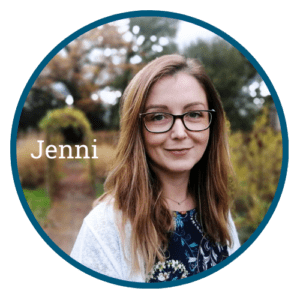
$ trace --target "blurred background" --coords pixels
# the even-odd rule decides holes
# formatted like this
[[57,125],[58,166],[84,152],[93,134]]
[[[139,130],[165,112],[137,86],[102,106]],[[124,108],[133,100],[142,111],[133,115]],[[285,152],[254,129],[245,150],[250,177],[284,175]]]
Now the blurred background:
[[[273,100],[265,84],[251,63],[236,49],[224,40],[211,32],[193,24],[175,19],[159,17],[139,17],[130,19],[125,19],[100,26],[80,36],[57,53],[40,74],[29,92],[20,117],[17,141],[17,160],[20,180],[25,197],[33,214],[48,236],[66,253],[70,253],[83,219],[91,209],[93,201],[103,193],[103,183],[108,173],[118,140],[119,120],[119,101],[125,88],[133,76],[146,64],[153,59],[162,55],[176,53],[199,59],[205,67],[221,97],[228,120],[229,139],[232,159],[236,176],[232,180],[231,189],[233,201],[232,212],[241,242],[244,243],[257,228],[267,211],[274,197],[281,172],[282,150],[282,141],[279,121]],[[39,152],[38,140],[45,140],[44,147],[49,143],[56,145],[69,145],[76,156],[75,145],[83,144],[96,147],[97,159],[58,159],[48,159],[44,153],[40,159],[32,159],[31,153],[37,156]],[[83,148],[80,154],[85,155]]]

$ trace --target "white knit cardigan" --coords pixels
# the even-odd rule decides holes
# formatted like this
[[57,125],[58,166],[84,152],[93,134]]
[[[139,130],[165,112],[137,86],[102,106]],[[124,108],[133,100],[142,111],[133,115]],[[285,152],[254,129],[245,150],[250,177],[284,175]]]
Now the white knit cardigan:
[[[126,281],[141,282],[145,282],[145,277],[142,273],[133,275],[130,275],[130,255],[129,246],[131,227],[128,222],[125,227],[125,246],[122,247],[120,231],[120,227],[121,215],[114,210],[113,199],[100,202],[86,217],[83,222],[70,256],[75,260],[90,269],[110,277]],[[235,226],[230,215],[229,220],[229,224],[233,241],[233,246],[229,249],[229,256],[240,247],[240,244]]]

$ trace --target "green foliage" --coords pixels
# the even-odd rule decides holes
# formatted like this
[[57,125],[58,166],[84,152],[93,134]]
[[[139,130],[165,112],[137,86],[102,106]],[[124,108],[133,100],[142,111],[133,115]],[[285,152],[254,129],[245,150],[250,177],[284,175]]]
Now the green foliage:
[[[66,96],[72,96],[74,108],[75,107],[83,111],[95,130],[103,129],[106,124],[105,122],[106,108],[99,96],[99,91],[108,86],[115,76],[120,73],[120,66],[114,62],[115,57],[124,56],[123,52],[129,44],[123,38],[117,27],[112,22],[95,28],[79,36],[66,46],[52,58],[37,78],[34,84],[35,93],[29,93],[33,96],[28,95],[26,105],[32,114],[33,109],[38,116],[39,112],[44,117],[45,110],[49,110],[66,105]],[[38,101],[39,106],[33,104]],[[36,108],[42,108],[41,112]],[[34,97],[35,102],[30,100]],[[38,123],[37,118],[34,123]]]
[[269,110],[266,106],[254,124],[253,130],[249,133],[238,132],[231,134],[229,140],[230,144],[232,161],[238,182],[233,209],[236,216],[235,222],[239,230],[241,242],[245,242],[249,237],[253,233],[264,217],[272,201],[276,191],[281,171],[282,153],[282,139],[281,132],[277,132],[270,126],[269,117]]
[[[176,52],[177,50],[177,46],[174,41],[177,31],[178,24],[178,20],[169,18],[155,17],[138,17],[130,19],[130,31],[134,33],[134,37],[133,47],[135,47],[134,51],[130,52],[132,56],[138,54],[142,58],[142,62],[146,63],[154,59],[159,56]],[[144,42],[141,44],[137,42],[139,37],[144,37]],[[139,28],[138,34],[133,32],[134,26]],[[166,43],[161,46],[160,40],[161,38],[165,39]],[[160,48],[160,51],[156,50]]]
[[36,219],[39,223],[41,225],[43,225],[45,221],[47,215],[50,209],[50,199],[45,189],[39,189],[33,190],[23,189],[23,192],[29,206]]
[[45,117],[40,121],[39,126],[42,130],[46,130],[50,134],[57,132],[62,128],[65,128],[69,126],[76,128],[81,127],[89,136],[91,133],[91,127],[83,112],[79,110],[69,107],[65,107],[65,108],[53,110],[49,111]]
[[218,92],[221,96],[222,102],[233,131],[241,130],[246,131],[250,131],[252,127],[254,118],[258,112],[258,107],[253,103],[253,99],[250,95],[248,89],[249,85],[255,80],[261,80],[256,70],[246,58],[235,48],[224,40],[219,38],[217,38],[210,42],[199,40],[190,44],[184,51],[184,55],[191,58],[196,58],[202,62],[208,74],[212,80]]
[[[177,45],[174,40],[176,36],[178,24],[178,20],[174,19],[157,17],[138,17],[130,19],[129,27],[129,31],[133,36],[132,40],[128,46],[125,61],[126,62],[125,67],[122,73],[116,76],[110,85],[114,89],[119,90],[122,94],[132,78],[145,64],[158,57],[163,55],[176,53],[178,50]],[[111,114],[110,123],[112,129],[119,129],[119,101],[111,109]],[[134,56],[139,56],[141,60],[140,64],[132,64],[131,60]],[[162,47],[160,42],[163,38],[164,42]],[[141,38],[144,39],[142,43],[138,42]],[[134,28],[138,28],[138,32],[136,34]]]
[[[64,108],[50,111],[47,114],[41,121],[39,125],[40,128],[45,131],[46,135],[46,146],[50,144],[58,144],[61,139],[61,129],[71,127],[76,129],[80,129],[84,136],[84,143],[88,148],[89,153],[89,157],[92,157],[91,142],[92,144],[92,133],[90,124],[83,112],[77,109],[69,107]],[[48,164],[47,173],[47,182],[49,195],[52,196],[54,195],[54,186],[58,183],[59,179],[59,175],[57,171],[55,159],[47,159]],[[90,159],[90,178],[92,186],[96,185],[95,184],[95,169],[93,159]]]
[[104,187],[103,183],[97,183],[96,186],[96,194],[95,198],[99,198],[104,192]]
[[39,121],[46,115],[47,111],[51,109],[55,109],[63,107],[66,105],[64,101],[57,101],[51,91],[46,91],[42,90],[32,87],[28,95],[21,114],[18,127],[19,131],[24,131],[29,128],[37,129]]

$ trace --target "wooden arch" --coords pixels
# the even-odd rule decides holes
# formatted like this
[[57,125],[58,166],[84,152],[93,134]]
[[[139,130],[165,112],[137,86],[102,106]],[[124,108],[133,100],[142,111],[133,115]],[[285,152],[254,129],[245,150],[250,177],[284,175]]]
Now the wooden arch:
[[[64,107],[66,108],[52,110],[48,112],[46,116],[40,121],[39,126],[45,133],[45,147],[52,145],[58,146],[58,144],[61,139],[61,130],[72,126],[75,129],[79,129],[83,134],[83,144],[87,146],[88,150],[89,162],[90,160],[89,168],[90,178],[91,184],[94,189],[95,185],[95,169],[93,159],[91,159],[92,155],[92,133],[91,126],[89,122],[84,113],[79,110],[72,107]],[[47,170],[46,179],[48,192],[50,196],[54,196],[54,188],[58,181],[58,174],[56,174],[56,160],[47,158]]]

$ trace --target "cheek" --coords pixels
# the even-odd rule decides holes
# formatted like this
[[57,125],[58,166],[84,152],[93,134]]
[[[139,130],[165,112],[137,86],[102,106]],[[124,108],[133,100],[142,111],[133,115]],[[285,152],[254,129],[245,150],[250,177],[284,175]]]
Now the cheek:
[[207,147],[208,142],[210,137],[210,133],[209,129],[208,129],[204,137],[205,148],[206,147]]
[[203,148],[203,152],[202,157],[205,152],[206,152],[210,137],[209,130],[206,135],[205,134],[203,142],[203,146],[204,150]]
[[205,142],[204,140],[205,146],[205,150],[203,151],[205,151],[207,147],[209,142],[210,136],[209,131],[208,133],[205,137]]
[[209,140],[210,134],[209,130],[206,130],[206,131],[198,133],[197,134],[193,136],[194,143],[202,147],[205,147],[206,149]]
[[144,143],[146,151],[147,152],[149,152],[149,150],[153,149],[153,148],[161,146],[164,143],[165,139],[165,138],[163,134],[154,134],[149,132],[145,130],[143,132]]
[[210,136],[208,132],[204,134],[205,133],[200,133],[202,134],[196,137],[195,136],[194,143],[196,148],[196,152],[197,160],[202,158],[207,148]]

